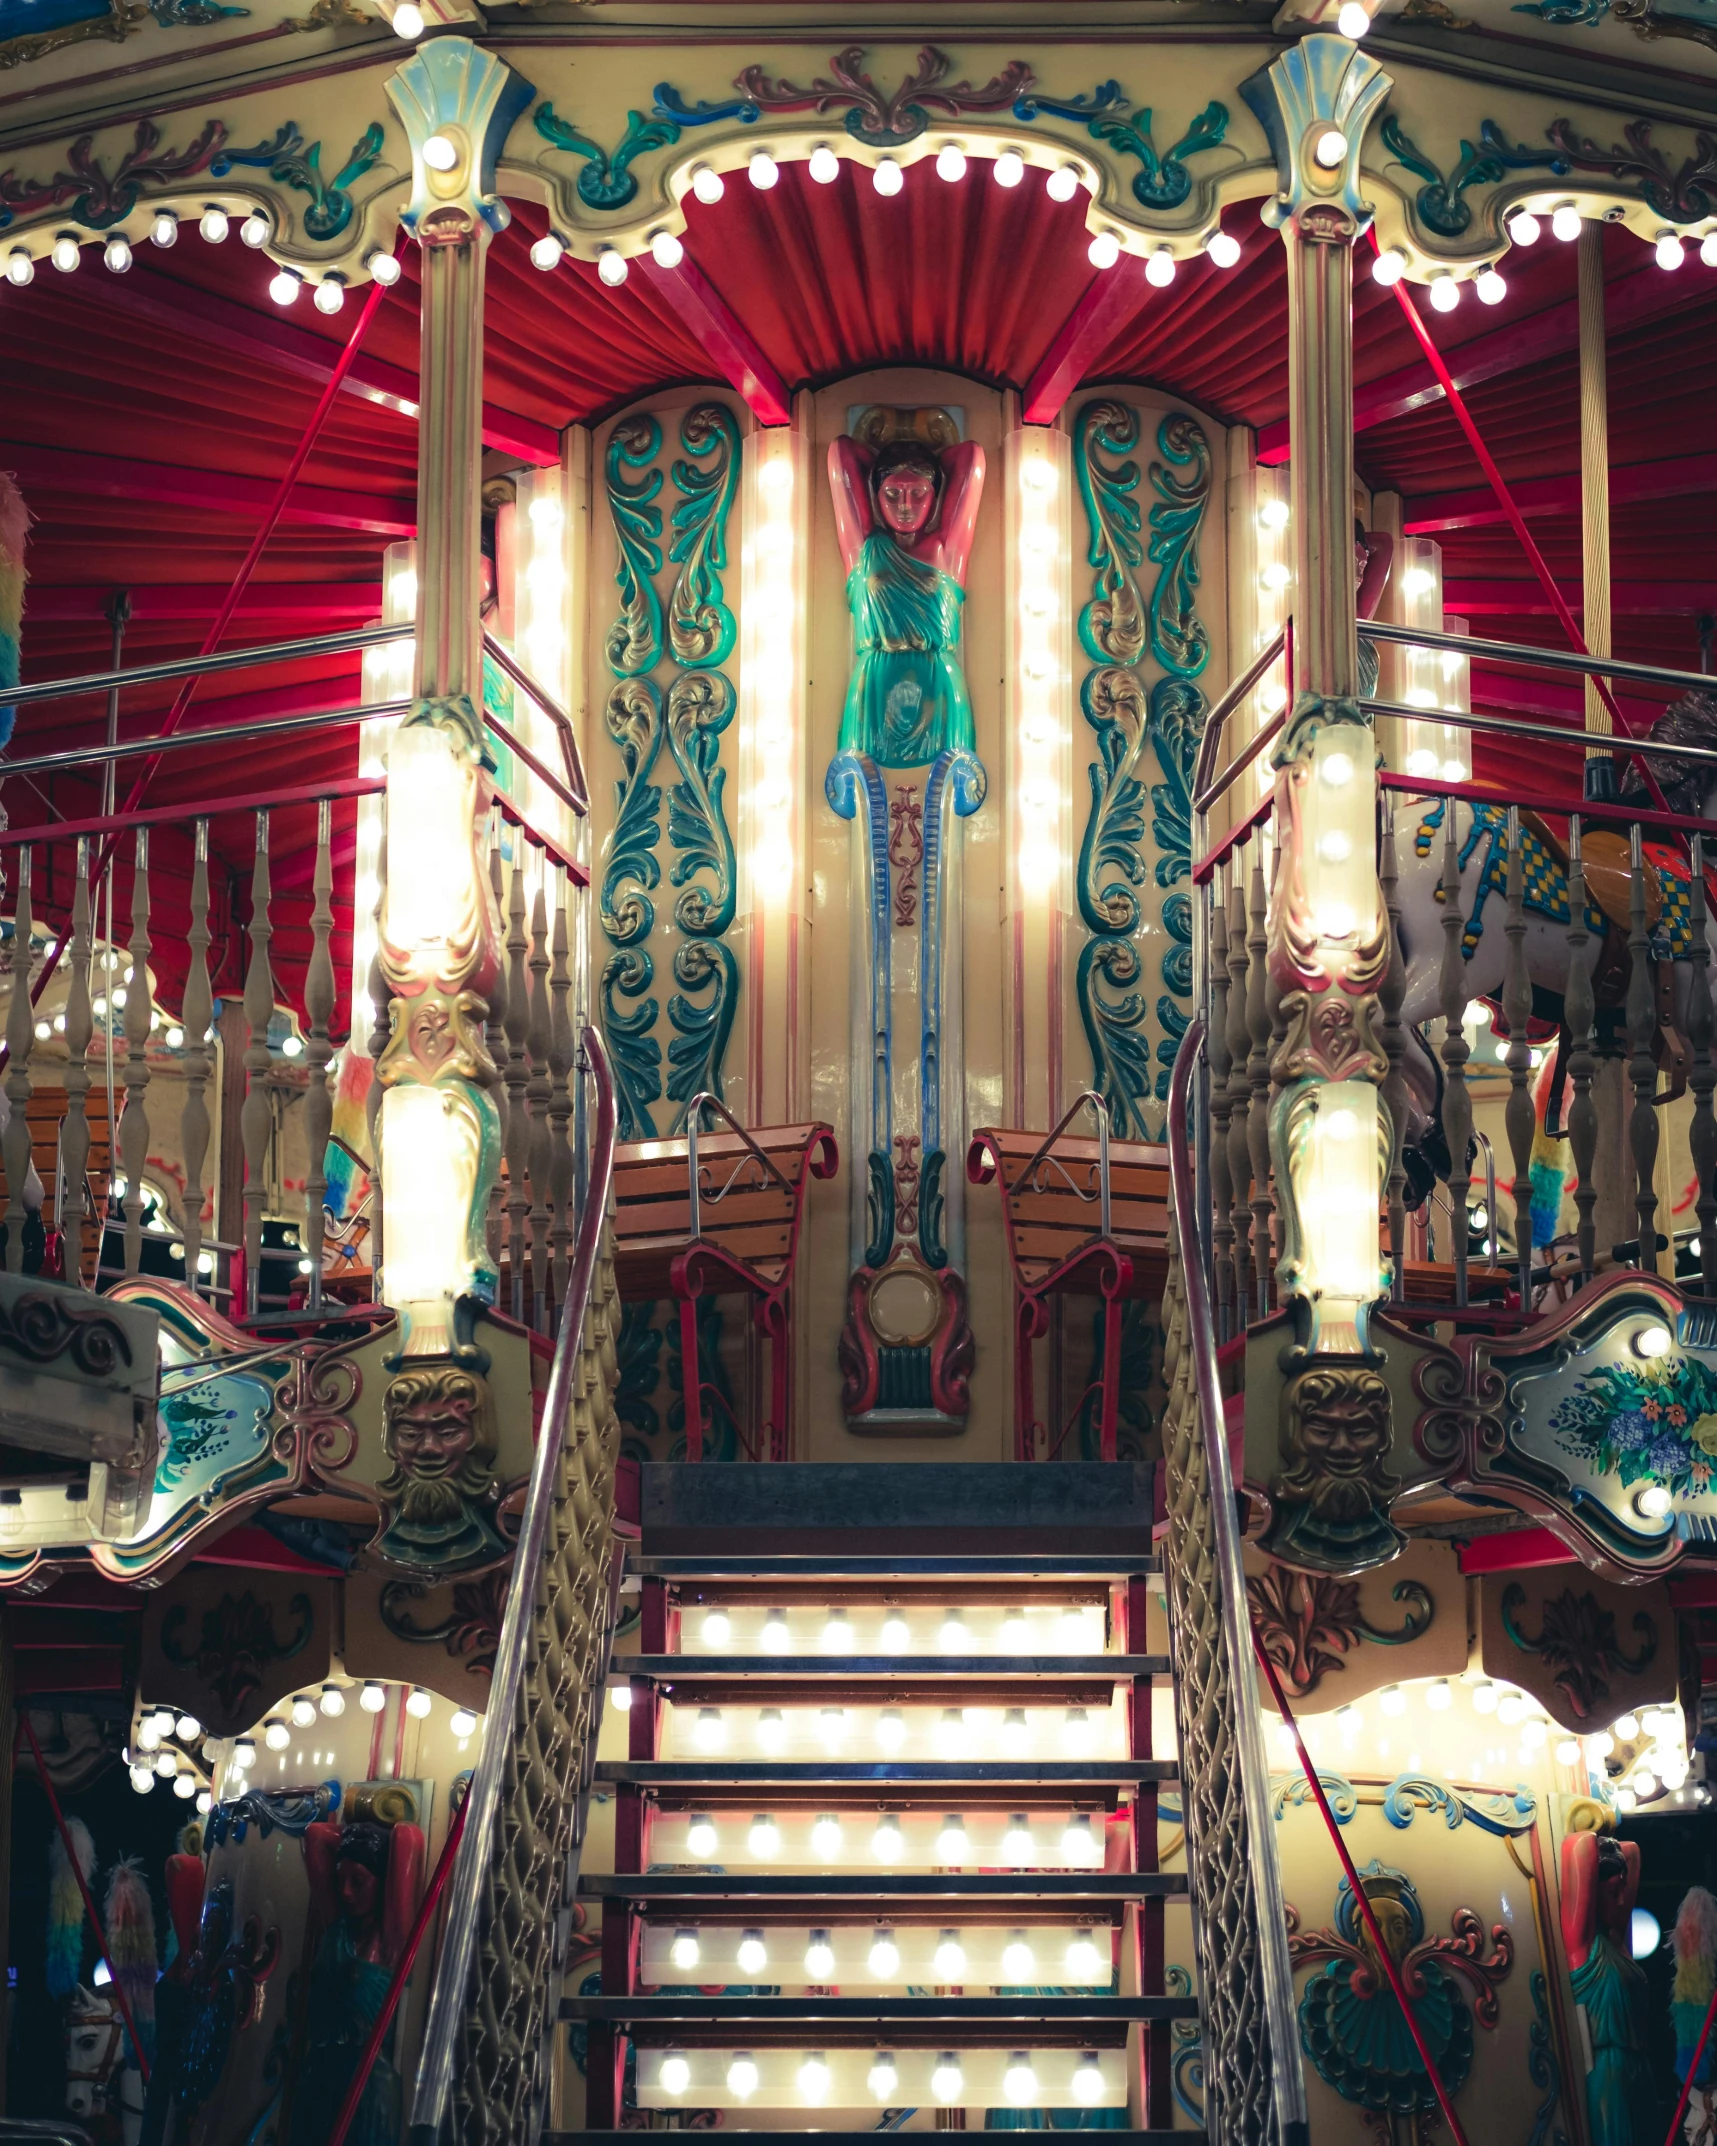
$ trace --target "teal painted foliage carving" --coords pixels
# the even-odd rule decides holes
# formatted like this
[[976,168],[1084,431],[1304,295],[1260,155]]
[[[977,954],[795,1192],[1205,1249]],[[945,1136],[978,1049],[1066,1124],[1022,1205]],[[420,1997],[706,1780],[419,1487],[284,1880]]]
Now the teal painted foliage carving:
[[672,518],[677,535],[668,556],[681,567],[669,609],[669,645],[674,661],[687,668],[711,668],[724,662],[733,649],[737,629],[734,613],[724,601],[721,574],[727,567],[726,529],[741,467],[741,442],[737,422],[724,404],[702,404],[690,411],[681,426],[680,440],[689,458],[674,462],[673,477],[681,496]]
[[[1075,471],[1086,510],[1093,593],[1079,620],[1082,644],[1100,661],[1081,684],[1081,709],[1096,738],[1097,756],[1088,769],[1091,797],[1075,881],[1082,920],[1091,934],[1076,967],[1076,993],[1098,1086],[1120,1137],[1154,1138],[1161,1129],[1152,1105],[1164,1102],[1191,995],[1191,905],[1186,893],[1166,892],[1159,915],[1166,945],[1160,957],[1155,1048],[1145,1030],[1152,1007],[1137,936],[1150,925],[1141,892],[1151,881],[1168,891],[1190,876],[1192,775],[1207,713],[1205,695],[1192,680],[1209,662],[1209,633],[1198,613],[1199,545],[1210,492],[1210,453],[1202,428],[1187,413],[1172,413],[1159,424],[1150,480],[1157,497],[1146,518],[1140,511],[1140,466],[1128,453],[1139,438],[1138,412],[1104,397],[1084,407],[1074,430]],[[1165,673],[1147,690],[1139,669],[1148,655]],[[1158,570],[1147,599],[1136,577],[1147,562]],[[1154,875],[1147,861],[1147,832],[1157,851]]]
[[1565,175],[1569,162],[1548,151],[1538,151],[1510,142],[1492,120],[1482,121],[1477,145],[1463,139],[1459,163],[1446,176],[1405,133],[1397,114],[1390,112],[1385,115],[1380,130],[1385,149],[1424,182],[1414,203],[1420,223],[1443,237],[1460,237],[1472,224],[1473,208],[1465,196],[1470,187],[1497,184],[1511,169],[1546,168]]
[[1159,155],[1154,144],[1152,111],[1147,108],[1126,117],[1129,100],[1116,80],[1108,79],[1090,94],[1059,100],[1029,93],[1014,105],[1014,117],[1027,121],[1045,115],[1083,122],[1093,137],[1139,159],[1141,167],[1130,183],[1140,204],[1158,210],[1179,208],[1190,196],[1193,178],[1185,159],[1223,144],[1230,115],[1226,106],[1214,99],[1167,151]]
[[720,937],[733,921],[736,898],[735,851],[723,808],[726,770],[720,765],[720,742],[731,723],[735,706],[735,691],[724,673],[689,673],[674,680],[668,691],[666,736],[680,778],[669,798],[669,838],[677,854],[670,874],[673,885],[683,889],[675,904],[675,920],[689,937]]
[[665,733],[660,695],[650,680],[634,679],[618,683],[610,693],[605,716],[624,770],[616,785],[616,819],[606,847],[600,893],[602,929],[614,948],[602,975],[604,1030],[614,1059],[622,1139],[650,1138],[656,1132],[649,1106],[660,1098],[660,1046],[653,1036],[660,1004],[650,993],[655,967],[647,945],[656,918],[651,894],[660,884],[661,789],[651,779]]
[[626,130],[611,153],[554,112],[552,103],[545,101],[533,115],[537,133],[552,146],[584,159],[575,181],[576,192],[586,206],[597,209],[617,209],[631,203],[638,191],[638,180],[629,167],[640,154],[678,143],[681,129],[671,118],[647,117],[635,110],[628,111]]
[[[663,484],[662,470],[651,466],[661,449],[661,427],[653,417],[636,415],[616,424],[610,438],[605,461],[606,488],[618,544],[616,579],[621,599],[620,614],[606,635],[606,655],[611,669],[620,676],[637,676],[652,669],[662,655],[663,609],[654,578],[662,571],[662,511],[655,503]],[[636,482],[628,481],[627,471],[645,471]]]
[[[210,166],[211,176],[221,179],[235,166],[266,168],[271,180],[311,196],[302,220],[307,236],[324,242],[338,236],[348,227],[355,209],[349,189],[379,161],[385,134],[379,121],[368,125],[332,179],[325,179],[320,169],[320,140],[306,146],[300,128],[291,121],[282,126],[272,142],[248,149],[224,151]],[[248,12],[243,10],[219,9],[219,13]]]

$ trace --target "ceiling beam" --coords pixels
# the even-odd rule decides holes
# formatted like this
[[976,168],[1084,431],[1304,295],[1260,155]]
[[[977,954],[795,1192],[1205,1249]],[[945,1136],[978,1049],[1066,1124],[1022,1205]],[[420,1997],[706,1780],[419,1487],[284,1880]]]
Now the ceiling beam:
[[[1444,579],[1444,609],[1465,616],[1553,616],[1548,597],[1538,581],[1485,579]],[[1706,582],[1638,580],[1612,581],[1610,599],[1613,613],[1640,616],[1682,616],[1717,610],[1717,581]],[[1558,583],[1565,603],[1577,614],[1585,604],[1582,585],[1572,580]]]
[[[1610,468],[1609,499],[1612,508],[1710,491],[1717,486],[1717,452]],[[1408,535],[1433,534],[1451,530],[1504,525],[1506,518],[1492,490],[1486,486],[1408,499],[1404,504],[1404,530]],[[1522,515],[1578,517],[1581,510],[1581,478],[1578,473],[1511,484],[1512,496]]]
[[1071,395],[1144,301],[1142,268],[1126,259],[1110,270],[1097,273],[1058,331],[1022,393],[1022,421],[1033,424],[1052,425]]
[[[1578,351],[1578,301],[1569,300],[1475,336],[1443,352],[1459,390]],[[1357,386],[1354,392],[1354,431],[1364,431],[1443,400],[1443,390],[1424,361],[1418,361]],[[1685,299],[1685,285],[1652,264],[1610,284],[1606,293],[1606,331],[1613,336],[1673,309]],[[1261,465],[1280,465],[1290,458],[1286,420],[1259,428],[1257,458]]]
[[[121,314],[218,347],[238,357],[325,387],[343,345],[293,322],[282,312],[269,315],[206,290],[136,271],[104,284],[103,301]],[[483,444],[537,466],[554,466],[560,461],[560,435],[551,427],[485,402],[483,409]],[[342,383],[344,390],[415,421],[418,414],[419,381],[416,374],[360,351]]]
[[[324,621],[328,626],[366,621],[380,616],[382,601],[380,581],[314,583],[250,583],[232,616],[239,622]],[[230,593],[227,584],[186,584],[133,585],[128,590],[131,626],[212,618]],[[32,581],[26,592],[26,625],[106,623],[115,585],[43,586]]]
[[631,266],[665,302],[719,372],[740,395],[762,426],[782,426],[791,422],[791,392],[759,344],[688,255],[673,269],[662,268],[648,253],[635,258]]
[[[231,514],[253,522],[269,509],[278,488],[275,480],[232,475],[222,472],[0,441],[0,465],[15,476],[27,502],[33,492],[87,497],[142,500],[213,514]],[[292,491],[281,518],[287,523],[349,530],[395,539],[415,535],[415,502],[298,483]]]

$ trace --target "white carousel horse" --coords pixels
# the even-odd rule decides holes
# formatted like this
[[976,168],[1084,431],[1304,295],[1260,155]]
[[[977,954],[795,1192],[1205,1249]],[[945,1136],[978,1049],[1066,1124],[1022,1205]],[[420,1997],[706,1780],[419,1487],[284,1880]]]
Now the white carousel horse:
[[67,2113],[82,2120],[109,2118],[104,2135],[121,2140],[123,2146],[138,2146],[144,2109],[142,2076],[135,2064],[123,2064],[125,2033],[119,2006],[110,1989],[92,1990],[80,1984],[71,2001],[65,2042]]

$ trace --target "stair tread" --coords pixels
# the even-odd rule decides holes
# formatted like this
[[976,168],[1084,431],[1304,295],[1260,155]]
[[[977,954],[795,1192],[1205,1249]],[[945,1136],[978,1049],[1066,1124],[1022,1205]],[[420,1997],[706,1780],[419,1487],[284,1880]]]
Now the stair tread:
[[1099,1681],[1124,1678],[1168,1676],[1171,1664],[1165,1654],[1090,1654],[1069,1656],[817,1655],[658,1655],[616,1654],[611,1661],[611,1676],[685,1680],[804,1679],[830,1683],[872,1679],[898,1681],[983,1680],[990,1683],[1017,1682],[1024,1685],[1051,1679]]
[[599,1783],[686,1787],[690,1788],[761,1783],[815,1786],[887,1784],[937,1786],[977,1783],[1029,1786],[1124,1784],[1178,1780],[1176,1760],[991,1761],[800,1761],[786,1760],[722,1761],[700,1760],[610,1760],[597,1763],[594,1776]]
[[1187,1883],[1185,1872],[1080,1874],[1063,1872],[975,1873],[747,1873],[713,1872],[681,1873],[658,1871],[641,1874],[581,1874],[578,1891],[590,1898],[718,1900],[726,1898],[778,1899],[795,1903],[824,1899],[890,1900],[1040,1897],[1066,1903],[1124,1901],[1141,1897],[1185,1894]]
[[1008,1577],[1124,1578],[1157,1574],[1161,1561],[1152,1554],[1034,1557],[1024,1554],[954,1555],[830,1556],[819,1552],[802,1556],[697,1556],[627,1555],[628,1573],[667,1579],[825,1578]]
[[564,1996],[559,2011],[563,2019],[652,2024],[735,2021],[892,2023],[1033,2020],[1045,2023],[1146,2021],[1197,2018],[1198,2004],[1194,1996],[1050,1996],[1029,1990],[1014,1996],[762,1996],[708,1995],[688,1988],[669,1995]]

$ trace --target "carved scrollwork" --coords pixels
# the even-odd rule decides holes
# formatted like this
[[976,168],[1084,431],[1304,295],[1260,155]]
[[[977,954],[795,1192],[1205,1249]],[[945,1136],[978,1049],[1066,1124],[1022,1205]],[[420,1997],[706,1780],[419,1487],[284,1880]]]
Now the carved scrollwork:
[[1659,1647],[1656,1621],[1643,1610],[1635,1613],[1632,1626],[1639,1643],[1637,1654],[1627,1655],[1619,1641],[1615,1614],[1603,1606],[1592,1589],[1579,1594],[1571,1587],[1542,1603],[1540,1635],[1532,1639],[1520,1626],[1517,1618],[1527,1599],[1525,1588],[1514,1582],[1505,1589],[1500,1604],[1501,1621],[1508,1638],[1520,1650],[1543,1658],[1551,1669],[1552,1679],[1580,1720],[1592,1719],[1611,1694],[1610,1679],[1618,1674],[1639,1675],[1654,1661]]
[[132,1363],[131,1344],[118,1323],[91,1305],[87,1308],[63,1292],[45,1289],[16,1298],[9,1307],[0,1302],[0,1347],[10,1348],[31,1363],[46,1364],[68,1354],[76,1368],[93,1378],[107,1378]]
[[1383,1631],[1368,1621],[1360,1607],[1358,1581],[1326,1574],[1307,1574],[1273,1563],[1266,1573],[1247,1578],[1248,1604],[1263,1652],[1280,1671],[1293,1697],[1305,1697],[1317,1688],[1328,1671],[1342,1666],[1342,1657],[1365,1641],[1389,1647],[1409,1643],[1429,1629],[1436,1611],[1430,1591],[1419,1581],[1401,1581],[1392,1590],[1392,1599],[1404,1608],[1404,1621],[1399,1631]]

